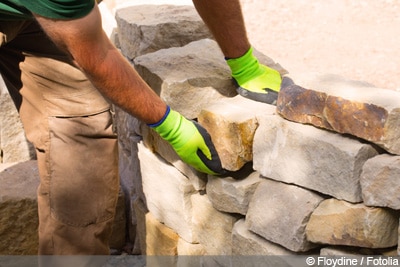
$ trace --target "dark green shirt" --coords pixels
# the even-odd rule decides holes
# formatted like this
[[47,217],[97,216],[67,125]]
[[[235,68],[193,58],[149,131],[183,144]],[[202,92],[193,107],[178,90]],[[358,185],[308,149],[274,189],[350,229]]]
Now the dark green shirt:
[[40,15],[44,17],[55,19],[73,19],[82,17],[88,14],[93,8],[96,0],[0,0],[0,20],[10,20],[31,19],[33,18],[32,13]]

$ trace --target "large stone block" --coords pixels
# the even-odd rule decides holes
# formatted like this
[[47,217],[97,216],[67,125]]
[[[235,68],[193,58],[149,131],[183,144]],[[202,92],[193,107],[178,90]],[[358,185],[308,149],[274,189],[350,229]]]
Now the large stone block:
[[400,156],[395,156],[387,154],[382,154],[370,159],[364,164],[360,180],[362,191],[362,195],[365,205],[370,206],[389,207],[393,209],[400,210],[400,184],[399,180],[400,174]]
[[307,239],[312,242],[324,244],[354,246],[372,248],[386,248],[396,246],[398,239],[398,232],[399,218],[398,214],[392,210],[381,208],[368,207],[362,204],[353,204],[335,199],[327,199],[321,203],[318,207],[312,214],[306,228]]
[[188,242],[193,243],[197,242],[193,233],[192,212],[191,195],[196,192],[189,180],[180,172],[157,155],[153,153],[141,144],[139,146],[139,154],[140,166],[142,173],[142,184],[146,202],[148,209],[154,216],[159,221],[172,229]]
[[371,145],[362,143],[354,139],[308,125],[288,121],[278,116],[266,116],[259,119],[260,125],[255,134],[253,151],[254,169],[258,171],[264,176],[276,180],[295,184],[329,195],[352,202],[362,202],[360,180],[360,176],[364,162],[378,153]]
[[281,90],[277,105],[278,112],[284,117],[290,120],[304,123],[308,123],[341,133],[350,134],[377,144],[388,151],[395,154],[400,154],[400,92],[377,88],[365,83],[345,79],[339,76],[332,75],[310,74],[304,74],[296,76],[291,76],[296,85],[286,86]]
[[223,55],[215,41],[208,39],[203,39],[178,48],[172,48],[160,50],[152,53],[137,57],[134,61],[135,66],[138,72],[142,77],[161,98],[174,109],[191,119],[196,118],[202,109],[212,103],[222,98],[235,96],[236,93],[229,68],[225,62]]
[[211,136],[217,151],[221,159],[222,165],[226,170],[236,171],[243,167],[246,163],[253,160],[253,145],[254,135],[259,124],[256,118],[257,114],[275,114],[275,106],[249,100],[240,96],[227,99],[222,99],[203,108],[198,118],[199,123],[207,129]]
[[175,47],[179,47],[187,44],[193,41],[211,37],[212,36],[208,29],[196,11],[193,6],[156,5],[137,5],[119,9],[116,13],[116,17],[118,28],[118,37],[122,52],[127,57],[132,59],[138,56],[156,51],[164,48]]
[[297,252],[302,251],[307,251],[317,246],[307,240],[305,230],[310,215],[323,199],[322,197],[315,193],[293,185],[289,185],[271,180],[266,179],[258,185],[258,186],[249,205],[249,209],[246,218],[249,230],[272,242],[279,244],[290,250]]

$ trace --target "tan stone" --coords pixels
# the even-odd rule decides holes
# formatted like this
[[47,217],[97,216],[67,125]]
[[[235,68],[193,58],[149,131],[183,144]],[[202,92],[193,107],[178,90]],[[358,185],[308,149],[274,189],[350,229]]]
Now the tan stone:
[[233,255],[270,255],[294,255],[295,253],[275,243],[271,242],[252,232],[248,228],[244,219],[240,219],[235,225],[233,229],[232,237],[232,241]]
[[307,251],[317,246],[307,240],[305,231],[306,225],[311,214],[318,205],[323,199],[320,195],[297,186],[286,184],[268,179],[264,179],[258,186],[249,205],[248,211],[246,215],[246,222],[250,231],[257,234],[271,242],[276,243],[292,251],[298,252],[303,251]]
[[335,245],[339,245],[354,246],[372,248],[386,248],[394,246],[397,244],[398,235],[397,234],[399,222],[398,214],[392,210],[381,208],[368,207],[362,204],[352,204],[347,202],[334,199],[329,199],[322,202],[312,214],[306,228],[307,239],[312,242]]
[[377,88],[365,83],[345,79],[339,76],[333,75],[309,74],[291,75],[295,85],[286,86],[281,90],[277,105],[278,112],[284,117],[293,121],[312,124],[316,126],[336,131],[340,133],[350,134],[377,144],[388,151],[395,154],[400,154],[400,93],[395,91]]
[[210,39],[205,39],[192,42],[182,47],[165,49],[137,57],[134,61],[135,68],[142,77],[157,94],[173,109],[190,119],[195,119],[203,108],[222,98],[235,96],[237,94],[231,77],[231,73],[224,59],[224,57],[216,42]]
[[192,212],[191,195],[196,193],[190,181],[180,172],[161,158],[156,154],[152,152],[141,144],[139,144],[139,152],[140,166],[142,173],[142,182],[143,190],[147,207],[154,217],[162,223],[169,227],[179,234],[181,238],[185,239],[188,242],[197,243],[193,231]]
[[31,143],[27,141],[23,127],[17,110],[10,96],[7,91],[3,82],[2,78],[0,77],[0,148],[2,153],[0,159],[0,163],[7,163],[27,161],[31,160],[36,158],[34,149]]
[[36,255],[38,250],[38,230],[37,200],[36,191],[39,184],[39,175],[36,161],[21,162],[23,163],[5,164],[1,164],[0,181],[0,237],[0,255]]
[[263,176],[283,182],[296,184],[306,188],[352,202],[362,202],[360,179],[362,167],[366,160],[378,154],[372,145],[363,143],[356,139],[349,138],[333,132],[307,125],[292,122],[274,114],[259,119],[260,126],[255,133],[253,151],[253,167]]
[[240,96],[236,96],[235,98],[223,99],[205,107],[201,112],[198,118],[199,123],[207,129],[211,136],[217,151],[221,159],[222,165],[226,170],[236,171],[243,167],[245,163],[252,161],[253,157],[253,145],[254,135],[258,125],[257,114],[271,114],[275,113],[275,106],[273,106],[249,100]]
[[226,213],[221,212],[213,208],[213,207],[207,196],[208,195],[192,194],[193,216],[193,224],[194,222],[196,236],[199,241],[206,251],[206,255],[232,255],[232,243],[231,239],[233,226],[237,220],[236,216]]
[[193,6],[158,5],[156,8],[154,5],[138,5],[120,9],[116,13],[116,17],[118,28],[118,36],[121,47],[122,53],[129,58],[132,59],[140,55],[153,52],[164,48],[179,47],[184,45],[192,41],[211,37],[212,36],[202,20],[196,11]]
[[212,203],[213,207],[220,211],[232,213],[236,213],[244,215],[247,213],[249,203],[252,197],[257,186],[262,180],[259,173],[254,172],[245,178],[240,180],[237,180],[231,177],[224,178],[209,176],[209,177],[206,189],[208,197]]
[[193,244],[188,242],[183,239],[179,239],[178,243],[177,252],[178,250],[178,255],[183,256],[195,256],[204,255],[206,254],[206,250],[205,250],[203,245],[199,244]]
[[396,156],[387,154],[382,154],[370,159],[364,164],[360,179],[363,200],[365,205],[370,206],[388,207],[393,209],[400,210],[400,185],[399,181],[400,173],[400,156]]

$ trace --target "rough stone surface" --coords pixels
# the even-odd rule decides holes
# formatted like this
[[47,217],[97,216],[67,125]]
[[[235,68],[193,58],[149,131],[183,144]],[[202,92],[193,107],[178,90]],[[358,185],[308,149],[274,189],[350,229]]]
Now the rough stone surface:
[[205,127],[210,134],[217,151],[221,159],[222,165],[226,170],[236,171],[243,167],[246,163],[252,161],[253,157],[253,142],[255,132],[258,126],[258,122],[256,116],[258,114],[271,114],[275,113],[275,106],[257,102],[246,99],[241,96],[227,99],[222,99],[214,103],[209,105],[202,110],[198,118],[199,123]]
[[140,166],[142,173],[143,190],[145,194],[146,202],[148,209],[159,221],[172,229],[188,242],[197,243],[193,234],[192,211],[191,196],[195,191],[189,180],[183,174],[146,148],[140,143],[139,151]]
[[244,215],[247,213],[249,203],[252,196],[259,183],[263,180],[257,172],[254,172],[245,179],[237,180],[231,177],[224,178],[222,179],[218,177],[209,176],[209,177],[206,189],[208,198],[209,198],[214,208],[218,210],[223,212],[236,213]]
[[308,123],[341,133],[350,134],[377,144],[391,153],[400,154],[400,92],[377,88],[362,82],[347,80],[339,76],[332,75],[306,74],[302,74],[292,78],[296,84],[282,88],[277,105],[278,112],[284,117],[290,120],[304,123]]
[[281,246],[271,242],[251,232],[248,228],[244,219],[242,219],[235,223],[233,230],[232,237],[232,254],[235,255],[290,255],[296,254],[295,253]]
[[231,97],[236,95],[235,87],[232,81],[230,71],[216,42],[209,39],[198,40],[182,47],[165,49],[138,57],[133,61],[138,72],[142,77],[150,86],[167,104],[187,117],[192,119],[197,117],[201,110],[205,107],[219,99],[226,97]]
[[129,58],[132,59],[138,56],[156,51],[164,48],[177,47],[183,46],[192,41],[211,37],[212,36],[193,6],[158,5],[156,8],[152,5],[138,5],[119,9],[116,13],[116,17],[118,28],[118,36],[121,47],[122,53]]
[[213,207],[207,196],[208,195],[192,194],[193,216],[193,221],[195,228],[196,236],[199,241],[199,243],[203,245],[207,255],[232,255],[232,243],[231,239],[233,227],[238,218],[230,214],[221,212],[213,208]]
[[399,217],[397,213],[392,210],[382,208],[368,207],[362,204],[353,204],[343,201],[335,199],[327,199],[321,203],[318,207],[312,214],[306,228],[307,239],[312,242],[325,244],[353,246],[373,248],[387,248],[397,245],[398,235]]
[[206,254],[206,250],[205,250],[203,245],[199,244],[194,244],[184,241],[186,240],[180,239],[179,239],[177,248],[178,254],[178,255],[189,256],[200,255],[204,255]]
[[362,195],[365,205],[369,206],[388,207],[396,210],[400,210],[400,184],[399,180],[400,176],[400,156],[396,156],[385,154],[383,154],[370,159],[364,164],[360,182],[362,190]]
[[329,195],[352,202],[362,202],[360,180],[360,176],[364,162],[378,153],[372,146],[344,136],[311,126],[287,121],[278,116],[266,116],[259,120],[260,125],[255,134],[253,151],[254,169],[258,171],[264,176],[272,179],[295,184]]
[[0,237],[0,255],[37,255],[38,241],[37,230],[38,226],[37,205],[37,198],[36,191],[39,184],[39,175],[36,161],[26,161],[28,162],[1,164],[0,169]]
[[0,114],[0,145],[1,155],[0,162],[5,163],[20,162],[35,159],[35,152],[32,145],[26,139],[22,124],[20,120],[19,115],[11,98],[7,91],[7,90],[1,77],[0,78],[0,107],[1,105]]
[[288,185],[268,179],[266,179],[259,184],[250,203],[248,212],[246,216],[246,220],[249,230],[261,236],[270,241],[281,245],[288,249],[296,252],[303,251],[307,251],[317,246],[307,241],[305,231],[306,225],[311,214],[318,205],[324,199],[315,193],[293,185]]
[[181,160],[180,158],[169,143],[161,138],[156,132],[150,129],[146,124],[142,123],[140,128],[140,132],[143,138],[144,145],[152,151],[158,154],[165,160],[174,166],[178,170],[188,177],[188,178],[196,190],[204,190],[207,178],[207,175],[196,170]]

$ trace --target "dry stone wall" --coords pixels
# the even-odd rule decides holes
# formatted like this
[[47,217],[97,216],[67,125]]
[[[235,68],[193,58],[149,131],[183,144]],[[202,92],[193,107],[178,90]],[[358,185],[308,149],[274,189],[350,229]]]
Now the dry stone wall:
[[[327,255],[350,254],[374,254],[397,255],[400,198],[398,197],[400,164],[399,112],[400,94],[365,84],[326,74],[288,74],[280,65],[263,55],[258,55],[262,62],[280,71],[286,78],[276,107],[251,101],[236,95],[229,70],[217,45],[212,39],[192,6],[151,6],[134,6],[117,12],[118,40],[122,52],[132,63],[142,77],[170,106],[189,118],[198,120],[209,132],[221,157],[223,166],[233,173],[228,177],[213,177],[199,173],[182,162],[170,147],[145,125],[117,108],[116,113],[120,143],[120,169],[131,216],[130,232],[135,243],[135,252],[151,255],[275,255],[316,254]],[[185,43],[177,44],[175,34],[170,34],[170,29],[178,33]]]

